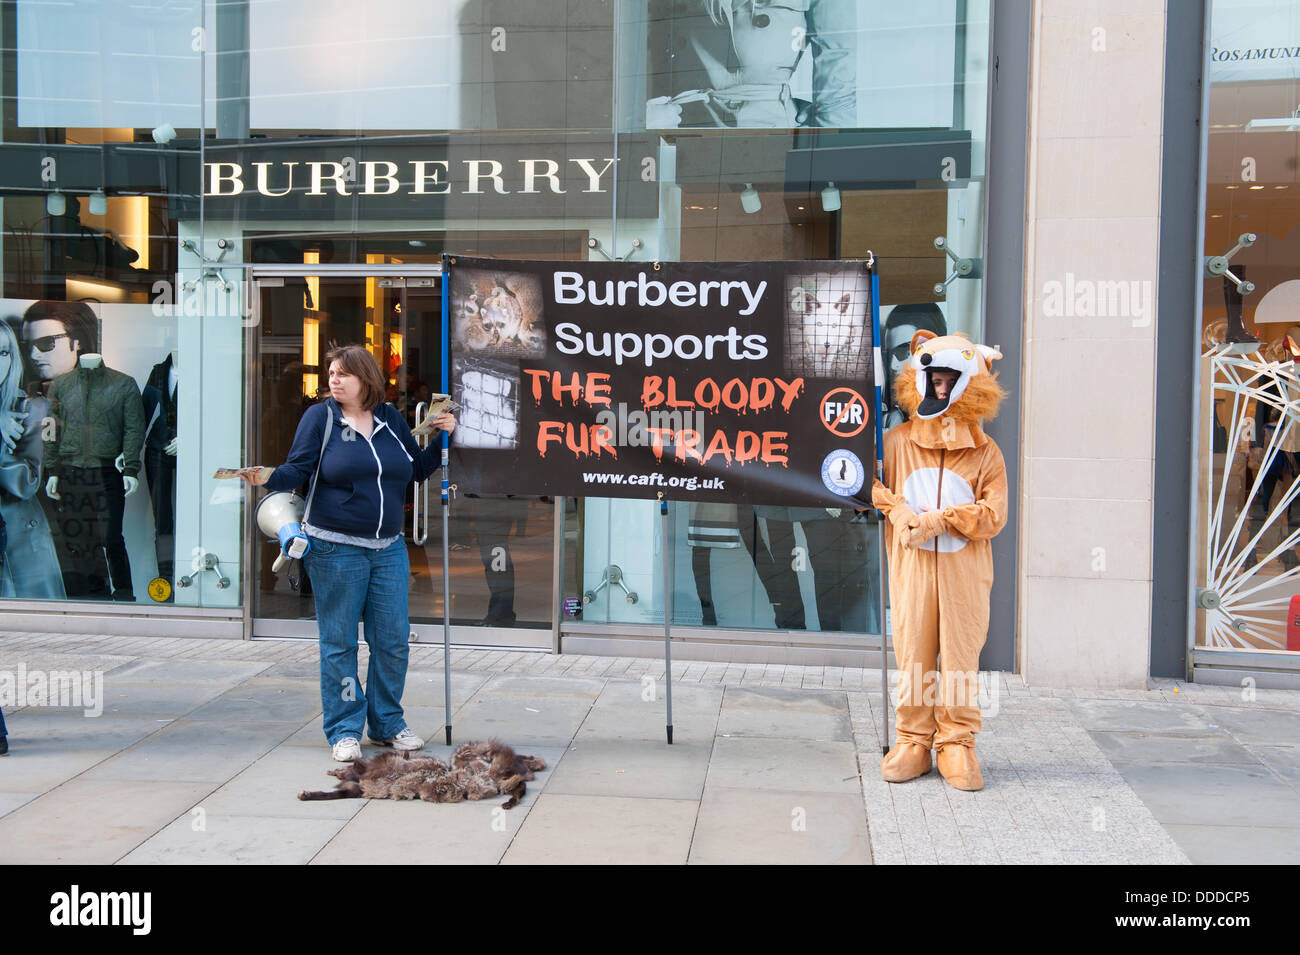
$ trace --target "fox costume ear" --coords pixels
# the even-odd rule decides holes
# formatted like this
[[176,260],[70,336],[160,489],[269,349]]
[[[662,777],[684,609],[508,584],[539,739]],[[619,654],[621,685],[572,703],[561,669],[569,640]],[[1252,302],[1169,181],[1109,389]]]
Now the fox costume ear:
[[912,337],[910,345],[910,354],[914,355],[924,342],[938,337],[934,332],[924,329],[917,331]]
[[1003,356],[999,349],[995,346],[989,346],[980,344],[975,346],[977,350],[984,359],[987,366],[991,367],[991,362],[995,360],[1001,360]]

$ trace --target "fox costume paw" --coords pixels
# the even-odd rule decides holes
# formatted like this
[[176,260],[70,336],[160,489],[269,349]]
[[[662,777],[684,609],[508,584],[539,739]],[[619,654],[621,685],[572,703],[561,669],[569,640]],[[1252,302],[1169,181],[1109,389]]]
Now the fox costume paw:
[[947,529],[941,510],[930,510],[917,515],[914,520],[909,522],[903,532],[902,539],[904,546],[912,548],[919,548]]

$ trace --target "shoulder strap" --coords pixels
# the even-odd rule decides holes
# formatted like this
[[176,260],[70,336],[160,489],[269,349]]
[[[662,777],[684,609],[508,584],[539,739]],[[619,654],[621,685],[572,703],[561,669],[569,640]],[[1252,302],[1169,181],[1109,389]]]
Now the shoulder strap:
[[333,415],[329,410],[328,398],[325,404],[325,414],[326,418],[320,452],[315,472],[304,510],[303,523],[307,523],[312,503],[318,482],[322,459],[332,431]]

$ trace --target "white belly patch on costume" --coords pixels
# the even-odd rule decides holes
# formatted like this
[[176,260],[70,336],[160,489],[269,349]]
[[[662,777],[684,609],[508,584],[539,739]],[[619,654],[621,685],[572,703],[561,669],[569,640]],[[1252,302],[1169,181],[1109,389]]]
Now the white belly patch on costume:
[[[921,468],[910,473],[904,481],[902,491],[906,504],[920,515],[922,503],[932,509],[941,509],[950,506],[974,503],[975,498],[972,487],[962,476],[947,468]],[[940,552],[951,553],[961,549],[967,544],[967,539],[944,532],[935,538]]]

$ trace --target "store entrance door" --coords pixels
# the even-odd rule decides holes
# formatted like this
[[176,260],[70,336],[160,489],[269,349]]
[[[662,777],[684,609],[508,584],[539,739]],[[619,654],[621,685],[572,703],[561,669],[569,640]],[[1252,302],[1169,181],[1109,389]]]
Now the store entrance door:
[[[363,343],[376,358],[387,381],[387,400],[413,424],[441,383],[441,276],[437,264],[394,268],[358,267],[257,271],[252,282],[254,310],[248,353],[251,357],[247,462],[275,466],[286,459],[299,421],[308,407],[329,395],[325,355],[333,344]],[[546,649],[553,647],[554,506],[548,499],[458,494],[452,502],[449,525],[452,640],[456,644]],[[443,642],[442,518],[437,478],[409,489],[403,531],[410,563],[410,617],[416,642]],[[247,534],[251,552],[247,561],[252,635],[316,638],[315,602],[310,580],[295,564],[295,575],[271,570],[278,548],[255,528],[249,507]]]

